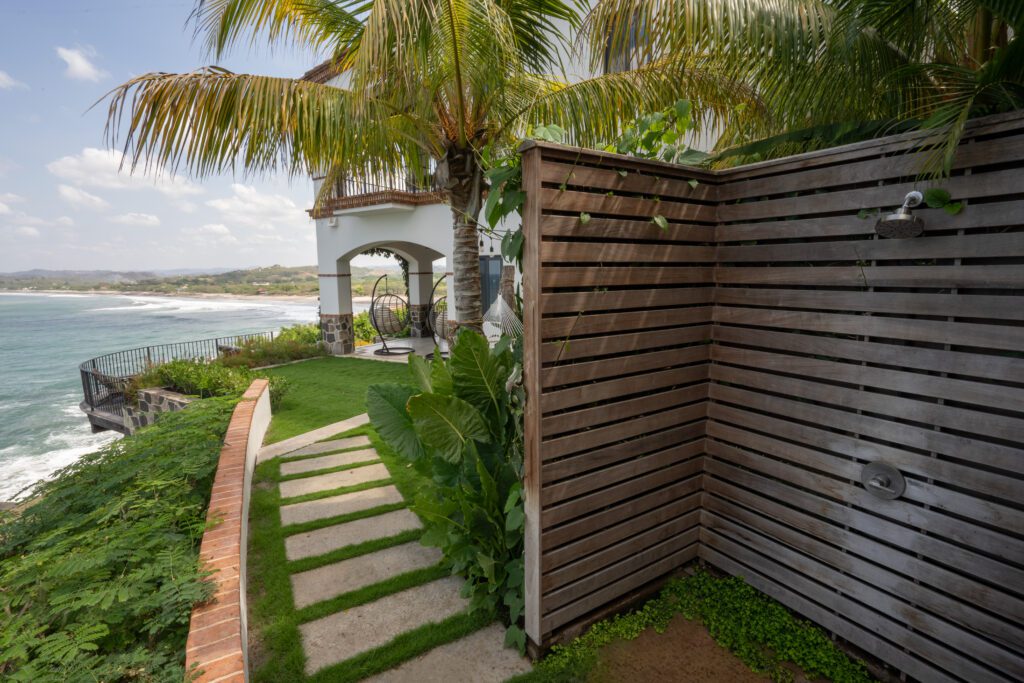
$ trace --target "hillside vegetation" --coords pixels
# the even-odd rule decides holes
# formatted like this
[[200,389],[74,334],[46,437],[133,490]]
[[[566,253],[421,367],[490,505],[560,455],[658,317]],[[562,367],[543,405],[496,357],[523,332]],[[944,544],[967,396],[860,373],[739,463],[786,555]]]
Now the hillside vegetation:
[[[206,294],[251,295],[298,295],[315,296],[319,291],[316,265],[290,267],[274,266],[207,273],[164,274],[140,271],[126,272],[100,271],[55,271],[37,270],[0,274],[0,290],[40,291],[49,290],[74,291],[95,291],[129,293],[153,293],[171,295]],[[391,291],[405,293],[405,287],[399,266],[384,265],[371,268],[352,266],[352,287],[354,296],[367,296],[371,294],[374,283],[380,275],[387,274]]]

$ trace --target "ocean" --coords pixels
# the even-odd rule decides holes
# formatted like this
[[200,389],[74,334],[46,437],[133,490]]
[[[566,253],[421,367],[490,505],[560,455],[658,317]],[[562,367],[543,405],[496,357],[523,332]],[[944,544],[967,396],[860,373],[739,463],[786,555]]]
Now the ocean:
[[259,299],[195,298],[118,295],[0,293],[0,501],[12,500],[20,490],[121,436],[110,431],[93,434],[79,404],[83,398],[78,364],[93,357],[127,348],[278,329],[286,325],[317,320],[316,302]]

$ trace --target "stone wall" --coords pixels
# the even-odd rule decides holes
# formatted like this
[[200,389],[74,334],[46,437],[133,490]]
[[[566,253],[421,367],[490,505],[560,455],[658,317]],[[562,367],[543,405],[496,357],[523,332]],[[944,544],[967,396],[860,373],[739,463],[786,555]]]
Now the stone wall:
[[333,355],[342,355],[354,353],[355,343],[353,325],[353,317],[351,313],[345,314],[321,314],[320,321],[322,338],[329,352]]
[[430,304],[409,304],[410,318],[410,336],[415,337],[430,337],[432,334],[429,328],[428,316]]
[[124,414],[124,422],[128,434],[132,434],[139,429],[153,424],[161,414],[180,410],[188,405],[192,401],[190,397],[166,389],[156,388],[138,390],[138,406],[125,405]]

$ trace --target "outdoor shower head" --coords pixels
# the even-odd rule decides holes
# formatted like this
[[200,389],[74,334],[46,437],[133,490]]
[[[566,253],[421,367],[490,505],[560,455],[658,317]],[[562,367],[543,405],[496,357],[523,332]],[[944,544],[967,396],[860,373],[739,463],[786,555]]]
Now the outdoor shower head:
[[919,191],[912,191],[907,194],[901,207],[895,212],[880,218],[877,222],[875,228],[877,235],[886,238],[905,238],[916,237],[922,233],[924,227],[922,219],[911,214],[910,209],[921,204],[923,197]]

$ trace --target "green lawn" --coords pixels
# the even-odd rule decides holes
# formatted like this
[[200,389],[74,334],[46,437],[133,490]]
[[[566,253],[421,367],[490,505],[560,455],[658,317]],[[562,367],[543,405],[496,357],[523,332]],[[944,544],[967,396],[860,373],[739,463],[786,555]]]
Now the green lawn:
[[288,392],[279,408],[275,412],[265,442],[273,443],[365,412],[365,396],[369,385],[386,382],[409,382],[409,372],[405,364],[354,358],[328,357],[276,368],[266,372],[287,379],[290,384]]

